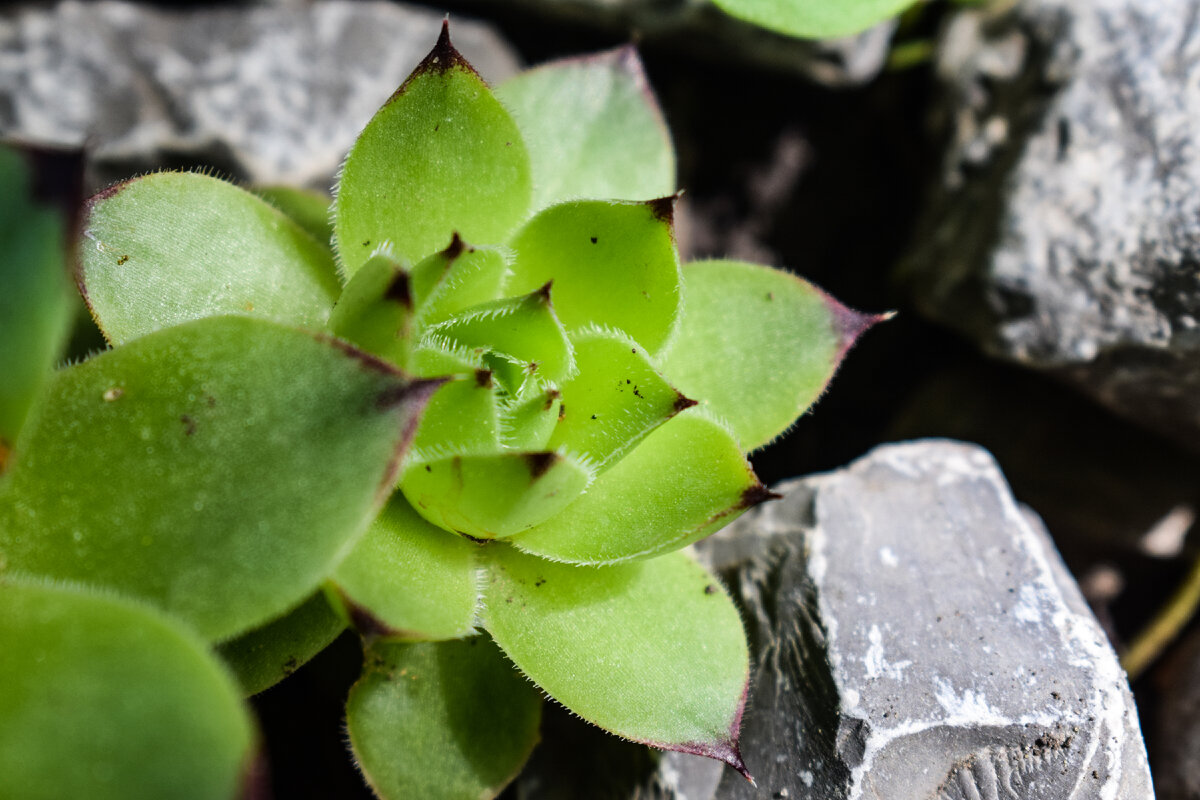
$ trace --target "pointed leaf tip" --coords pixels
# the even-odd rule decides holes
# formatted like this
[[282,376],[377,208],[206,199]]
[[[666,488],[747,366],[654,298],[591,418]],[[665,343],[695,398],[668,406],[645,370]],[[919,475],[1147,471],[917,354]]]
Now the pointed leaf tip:
[[471,252],[475,249],[470,247],[461,237],[456,229],[452,234],[452,238],[449,244],[440,254],[448,263],[454,261],[465,252]]
[[656,219],[664,223],[674,230],[674,216],[676,203],[683,192],[676,192],[675,194],[646,201]]
[[768,501],[782,498],[781,494],[771,491],[761,483],[758,483],[748,488],[742,493],[739,507],[742,509],[749,509]]
[[838,352],[837,357],[839,361],[867,330],[880,323],[889,320],[895,316],[896,312],[892,311],[876,314],[860,312],[845,305],[831,296],[823,293],[823,298],[830,312],[834,329],[838,339]]
[[455,68],[464,68],[474,73],[474,68],[452,44],[449,32],[449,19],[447,15],[443,20],[439,36],[433,48],[412,73],[409,80],[419,74],[434,73],[440,74]]

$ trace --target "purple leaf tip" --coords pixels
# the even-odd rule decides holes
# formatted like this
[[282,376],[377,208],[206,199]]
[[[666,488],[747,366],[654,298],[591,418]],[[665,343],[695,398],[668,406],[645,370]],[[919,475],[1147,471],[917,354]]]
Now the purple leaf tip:
[[892,311],[876,314],[863,313],[844,305],[829,295],[824,295],[823,299],[832,317],[833,328],[838,340],[837,360],[841,360],[847,352],[865,332],[877,324],[888,320],[895,316],[896,312]]

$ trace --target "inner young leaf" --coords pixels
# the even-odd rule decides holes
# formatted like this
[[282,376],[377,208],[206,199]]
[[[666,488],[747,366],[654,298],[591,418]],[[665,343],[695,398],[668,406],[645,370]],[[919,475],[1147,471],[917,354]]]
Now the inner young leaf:
[[646,435],[680,411],[696,404],[678,392],[654,369],[642,348],[630,338],[619,333],[591,330],[572,335],[578,369],[576,375],[561,385],[561,418],[549,441],[550,448],[564,446],[589,458],[598,471],[602,471],[635,447]]
[[413,299],[420,327],[435,325],[470,307],[498,299],[502,296],[501,290],[508,268],[507,260],[501,251],[492,248],[478,247],[466,244],[456,234],[450,246],[422,261],[411,272],[411,283]]
[[515,237],[512,244],[515,252],[512,273],[505,286],[509,295],[531,291],[553,280],[555,309],[569,331],[597,325],[621,329],[653,354],[667,341],[673,331],[680,302],[680,274],[672,227],[672,198],[644,203],[585,201],[560,204],[538,214]]
[[336,335],[350,342],[363,350],[398,365],[407,363],[411,346],[413,305],[410,288],[410,279],[404,264],[383,253],[378,253],[370,258],[348,283],[330,316],[329,329]]

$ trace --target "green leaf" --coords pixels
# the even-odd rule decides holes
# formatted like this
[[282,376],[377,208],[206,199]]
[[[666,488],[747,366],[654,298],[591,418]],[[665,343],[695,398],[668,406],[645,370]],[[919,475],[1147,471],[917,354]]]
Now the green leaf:
[[482,539],[508,536],[531,527],[559,512],[583,492],[592,476],[591,470],[577,458],[557,452],[530,452],[475,456],[456,456],[428,462],[411,461],[399,484],[405,496],[421,516],[443,529]]
[[572,335],[578,369],[577,374],[561,386],[561,418],[549,441],[549,449],[563,448],[586,457],[600,473],[635,447],[653,430],[679,412],[696,404],[671,387],[650,363],[644,351],[626,335],[600,330],[589,330]]
[[636,50],[628,46],[590,57],[561,60],[519,74],[497,88],[497,97],[510,109],[529,147],[534,189],[532,208],[538,210],[566,200],[591,198],[649,200],[675,193],[675,155],[663,116],[649,86]]
[[590,201],[566,203],[546,209],[531,220],[512,241],[515,252],[512,274],[505,288],[509,294],[530,292],[552,280],[555,312],[570,331],[596,325],[619,328],[653,353],[665,343],[673,330],[680,301],[680,274],[672,227],[673,198],[643,203]]
[[558,383],[566,379],[575,369],[571,345],[551,303],[551,285],[547,283],[537,290],[517,298],[508,298],[475,306],[428,330],[424,339],[447,343],[448,349],[476,351],[500,356],[502,360],[485,362],[496,371],[496,377],[505,389],[515,394],[528,381],[544,386]]
[[[39,166],[58,179],[41,188],[69,192],[72,183],[77,189],[83,168],[79,155],[36,150],[19,151],[0,146],[0,377],[0,473],[4,470],[7,457],[65,343],[72,315],[71,295],[65,263],[68,241],[69,214],[80,199],[76,196],[53,198],[33,196]],[[55,208],[57,202],[66,208]]]
[[683,413],[650,434],[637,448],[596,479],[585,494],[554,517],[512,538],[514,547],[552,560],[583,564],[602,564],[655,555],[686,546],[720,529],[749,508],[771,497],[739,450],[738,443],[724,427],[696,410]]
[[375,249],[387,241],[396,255],[415,263],[445,247],[455,231],[468,241],[503,243],[527,216],[531,190],[529,160],[517,127],[480,77],[451,44],[446,26],[433,50],[371,120],[354,144],[343,167],[335,203],[335,228],[338,250],[346,273],[352,275]]
[[849,309],[810,284],[789,273],[758,265],[729,261],[691,262],[684,270],[684,307],[678,335],[660,363],[663,374],[682,392],[697,399],[728,423],[746,452],[758,448],[785,430],[820,396],[847,351],[861,333],[885,317],[860,314]]
[[500,436],[496,397],[491,374],[484,369],[468,377],[448,381],[433,394],[417,429],[411,448],[410,462],[437,460],[452,455],[479,454],[495,454],[500,448]]
[[230,314],[244,314],[317,329],[324,327],[341,287],[328,248],[269,203],[229,183],[200,174],[164,172],[137,178],[115,186],[89,200],[80,252],[80,283],[92,312],[110,342],[120,344],[156,330],[199,318]]
[[367,782],[382,800],[449,800],[494,798],[520,771],[537,741],[542,701],[536,690],[519,675],[485,636],[461,641],[414,644],[373,643],[366,653],[364,675],[351,691],[347,706],[347,725],[351,746]]
[[749,665],[748,652],[737,609],[716,580],[681,551],[648,560],[600,568],[560,564],[527,555],[499,542],[486,548],[492,563],[484,597],[485,627],[515,664],[542,689],[576,714],[618,735],[659,748],[694,753],[723,760],[745,774],[737,746],[737,736],[746,695]]
[[236,675],[246,696],[254,695],[267,689],[293,674],[297,669],[327,647],[346,627],[345,621],[331,606],[323,592],[317,592],[295,609],[275,620],[219,645],[218,653]]
[[254,728],[231,677],[207,651],[203,643],[176,622],[141,605],[72,587],[0,582],[0,687],[0,795],[17,800],[60,800],[65,797],[98,800],[228,800],[242,790],[250,765]]
[[914,4],[917,0],[842,0],[836,3],[825,0],[712,0],[715,4],[731,15],[768,29],[792,36],[812,39],[846,37],[863,31],[876,24],[892,17]]
[[331,199],[324,193],[280,185],[254,187],[253,192],[278,209],[294,221],[317,241],[332,252],[333,227],[330,217]]
[[371,257],[350,280],[330,315],[329,328],[334,334],[350,342],[361,349],[397,365],[405,365],[410,351],[413,308],[409,277],[402,264],[385,254],[380,253]]
[[400,493],[396,493],[365,535],[334,573],[333,582],[344,599],[349,617],[364,635],[406,640],[459,638],[477,633],[474,626],[478,594],[475,566],[477,545],[434,526],[417,515]]
[[508,269],[507,259],[499,250],[465,244],[456,234],[449,247],[419,263],[412,271],[412,290],[420,326],[435,325],[470,307],[498,299],[502,296],[502,285]]
[[44,411],[19,442],[0,502],[0,552],[8,570],[87,582],[146,599],[183,618],[212,640],[224,640],[277,617],[312,593],[366,528],[391,488],[400,454],[436,382],[409,382],[381,363],[329,341],[261,319],[229,317],[204,319],[149,335],[57,374],[48,388]]
[[502,444],[509,449],[521,451],[545,451],[559,419],[562,407],[561,392],[556,389],[547,389],[516,400],[501,410],[500,428]]

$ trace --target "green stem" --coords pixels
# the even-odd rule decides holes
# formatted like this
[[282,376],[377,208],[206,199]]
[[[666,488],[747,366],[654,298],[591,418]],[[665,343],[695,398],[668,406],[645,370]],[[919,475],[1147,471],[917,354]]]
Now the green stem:
[[1158,658],[1192,618],[1200,604],[1200,558],[1197,558],[1184,580],[1172,596],[1151,621],[1133,641],[1121,659],[1121,663],[1130,681],[1134,681]]

